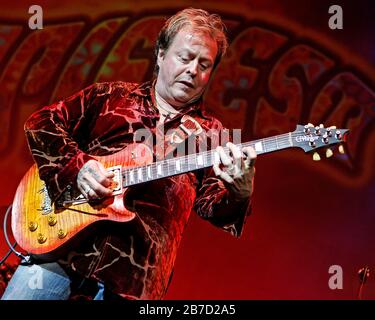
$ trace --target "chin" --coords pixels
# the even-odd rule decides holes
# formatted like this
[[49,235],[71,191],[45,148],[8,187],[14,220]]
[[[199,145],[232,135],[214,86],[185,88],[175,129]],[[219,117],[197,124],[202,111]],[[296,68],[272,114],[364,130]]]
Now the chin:
[[175,97],[176,101],[181,102],[179,103],[189,104],[193,102],[198,100],[200,96],[196,95],[192,96],[193,95],[180,94],[182,95],[176,95]]
[[185,95],[187,94],[182,95],[184,94],[178,94],[180,95],[175,95],[174,97],[174,101],[179,103],[180,104],[187,104],[194,100],[194,98],[190,96]]

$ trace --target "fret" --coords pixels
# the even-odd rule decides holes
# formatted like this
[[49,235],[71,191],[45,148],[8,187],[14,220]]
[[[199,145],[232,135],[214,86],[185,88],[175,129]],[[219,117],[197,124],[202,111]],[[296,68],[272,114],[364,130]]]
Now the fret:
[[288,134],[288,140],[291,147],[293,146],[292,135],[292,134],[290,131]]
[[152,174],[151,165],[148,165],[147,168],[147,175],[148,179],[152,179],[153,178]]
[[255,143],[254,148],[256,152],[262,152],[263,150],[263,146],[262,141],[259,141]]
[[281,141],[279,144],[281,148],[284,148],[288,146],[289,145],[288,141]]
[[210,156],[210,152],[207,152],[207,154],[203,156],[204,167],[208,167],[210,162],[209,160]]
[[276,149],[279,149],[278,140],[277,136],[275,136],[276,145]]
[[265,144],[267,145],[267,151],[269,152],[274,151],[278,149],[276,140],[272,138],[273,139],[267,139]]
[[142,182],[143,181],[143,177],[142,168],[141,166],[137,171],[138,177],[137,175],[138,181],[138,182]]
[[127,184],[128,186],[129,181],[128,172],[125,170],[124,169],[123,176],[123,186],[124,188]]
[[177,173],[176,168],[176,161],[175,159],[171,159],[166,161],[167,162],[167,166],[168,176],[169,176],[173,175]]
[[164,172],[163,170],[163,176],[169,176],[170,174],[169,175],[170,169],[169,171],[170,167],[170,161],[168,160],[164,160],[163,163]]
[[197,166],[203,166],[204,162],[203,164],[203,156],[201,155],[197,155]]
[[285,137],[285,141],[286,147],[291,147],[293,146],[292,141],[291,133],[287,134],[282,135]]
[[190,170],[189,163],[189,159],[187,156],[182,158],[183,160],[183,167],[182,165],[183,170],[181,171],[186,172],[188,172]]
[[219,164],[220,162],[220,157],[218,153],[219,152],[214,151],[214,163],[212,164]]
[[129,172],[129,181],[131,184],[135,182],[134,177],[134,172],[135,171],[131,170]]
[[163,164],[159,163],[157,165],[157,175],[159,175],[159,176],[163,174],[162,165]]
[[262,139],[263,149],[265,153],[268,152],[268,148],[267,143],[264,139],[263,141]]
[[190,156],[189,157],[189,169],[191,170],[195,170],[197,167],[196,156],[195,154]]
[[181,167],[180,160],[179,159],[175,161],[175,163],[176,171],[179,172],[181,171]]

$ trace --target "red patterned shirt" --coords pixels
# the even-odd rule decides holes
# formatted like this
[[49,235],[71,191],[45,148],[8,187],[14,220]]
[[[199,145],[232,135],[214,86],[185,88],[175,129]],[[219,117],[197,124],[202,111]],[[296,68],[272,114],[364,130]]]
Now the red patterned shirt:
[[[211,169],[205,169],[152,181],[129,188],[125,201],[131,200],[136,211],[136,218],[126,223],[100,222],[94,232],[90,233],[80,244],[60,260],[60,264],[87,277],[101,281],[112,291],[127,299],[161,299],[165,295],[172,272],[178,246],[191,211],[195,209],[196,213],[213,224],[237,237],[241,235],[244,223],[251,210],[250,199],[239,203],[231,199],[222,181],[214,176]],[[136,129],[146,128],[155,133],[158,125],[159,113],[155,106],[152,83],[137,84],[120,82],[95,83],[64,100],[38,110],[26,121],[25,130],[29,146],[34,159],[38,166],[40,176],[46,183],[51,198],[54,202],[69,185],[74,187],[78,172],[85,162],[91,159],[90,155],[102,156],[117,152],[133,142]],[[164,123],[165,130],[178,127],[182,115],[186,114],[200,118],[203,130],[222,129],[221,122],[201,111],[202,105],[201,101],[189,106],[178,116]]]

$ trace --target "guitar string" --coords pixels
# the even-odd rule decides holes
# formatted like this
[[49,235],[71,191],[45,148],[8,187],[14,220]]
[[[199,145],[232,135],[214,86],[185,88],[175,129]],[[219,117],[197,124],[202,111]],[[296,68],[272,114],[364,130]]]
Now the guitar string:
[[[170,159],[166,159],[156,162],[148,164],[150,165],[127,168],[123,170],[123,176],[131,171],[135,171],[138,169],[148,167],[152,167],[151,170],[155,170],[161,167],[162,169],[168,167],[172,164],[176,164],[176,161],[183,159],[185,159],[184,164],[197,166],[196,159],[197,161],[197,156],[202,156],[209,160],[212,160],[212,156],[215,150],[209,150],[203,152],[177,157]],[[259,142],[263,142],[267,143],[271,142],[276,145],[276,149],[270,150],[270,149],[260,153],[258,150],[258,154],[265,153],[278,150],[279,149],[283,149],[294,146],[290,144],[290,137],[295,137],[301,135],[297,133],[292,133],[290,136],[289,133],[278,136],[276,140],[276,136],[244,143],[237,145],[243,147],[245,146],[254,145]],[[229,150],[228,147],[224,147],[225,152]],[[284,145],[287,141],[288,145]],[[189,160],[194,160],[190,163]]]
[[[212,157],[214,157],[215,149],[210,150],[188,155],[177,157],[170,159],[166,159],[151,163],[147,165],[131,167],[122,170],[122,177],[128,180],[130,173],[145,168],[145,173],[150,173],[147,168],[150,168],[152,177],[153,176],[157,175],[157,169],[164,171],[172,165],[176,165],[176,161],[184,159],[181,164],[180,162],[181,167],[185,166],[187,170],[183,169],[172,174],[163,174],[159,178],[165,177],[167,176],[186,172],[208,167],[212,165]],[[263,151],[257,153],[260,154],[283,149],[294,146],[292,145],[290,140],[293,138],[306,133],[303,131],[297,132],[287,133],[271,137],[256,140],[239,144],[236,146],[244,147],[249,146],[253,146],[258,143],[268,144],[270,143],[274,144],[276,148]],[[209,164],[197,165],[197,156],[202,156]],[[225,152],[229,150],[229,147],[224,147]],[[133,184],[137,184],[145,181],[136,182]],[[196,168],[190,168],[190,166],[194,166]],[[328,146],[332,144],[332,143],[325,145]],[[339,143],[340,139],[336,142]]]
[[[178,159],[186,159],[185,164],[187,170],[182,169],[181,172],[176,172],[175,174],[179,174],[204,168],[212,166],[212,157],[215,157],[215,149],[197,153],[191,154],[170,159],[167,159],[156,162],[151,163],[145,166],[141,166],[128,168],[121,170],[121,177],[127,180],[131,171],[136,171],[137,169],[150,167],[151,173],[154,177],[157,173],[158,165],[162,166],[162,170],[169,167],[174,160],[174,165]],[[288,148],[294,146],[290,142],[291,139],[298,136],[307,134],[304,131],[287,133],[286,133],[275,136],[255,140],[235,145],[240,147],[253,146],[259,142],[264,143],[275,143],[276,149],[259,153],[260,154],[269,152]],[[197,161],[197,155],[204,157],[208,160],[209,165],[204,165],[201,167],[191,169],[190,165],[198,166]],[[131,183],[127,183],[126,186],[129,186],[142,183],[147,181],[148,180],[139,182]],[[172,175],[174,174],[168,174],[157,178],[153,178],[150,180],[154,180]],[[230,149],[227,147],[223,147],[224,151],[228,151]],[[280,146],[288,141],[288,145]],[[193,163],[188,161],[194,158]],[[184,163],[181,163],[182,167],[184,166]],[[147,174],[147,168],[146,171]]]

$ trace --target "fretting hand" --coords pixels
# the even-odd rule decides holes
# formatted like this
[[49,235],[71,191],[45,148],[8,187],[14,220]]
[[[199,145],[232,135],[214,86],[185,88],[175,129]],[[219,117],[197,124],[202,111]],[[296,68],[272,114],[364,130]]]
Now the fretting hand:
[[231,154],[231,155],[225,153],[224,148],[220,146],[215,149],[219,153],[220,163],[214,163],[213,169],[215,173],[224,183],[234,200],[238,200],[240,201],[250,197],[253,191],[253,179],[255,172],[255,168],[254,166],[257,155],[255,151],[252,147],[245,147],[241,149],[232,143],[228,142],[227,145]]

